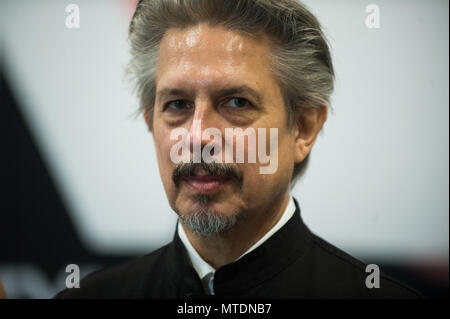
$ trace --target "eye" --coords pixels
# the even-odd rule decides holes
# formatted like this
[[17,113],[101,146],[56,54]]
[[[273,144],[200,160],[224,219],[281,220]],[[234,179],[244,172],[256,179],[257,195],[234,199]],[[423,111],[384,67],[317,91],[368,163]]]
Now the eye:
[[190,108],[190,105],[184,100],[176,100],[167,103],[164,108],[166,110],[174,111],[178,111],[185,110]]
[[227,104],[225,105],[230,105],[231,108],[234,108],[239,109],[244,108],[247,106],[251,106],[250,102],[247,99],[243,98],[231,98]]

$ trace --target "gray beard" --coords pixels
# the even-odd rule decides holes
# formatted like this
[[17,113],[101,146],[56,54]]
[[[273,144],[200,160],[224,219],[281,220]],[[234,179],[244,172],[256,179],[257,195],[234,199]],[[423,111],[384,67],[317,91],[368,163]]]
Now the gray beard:
[[[230,216],[225,216],[216,211],[206,208],[201,208],[192,212],[191,212],[185,216],[177,212],[181,221],[190,231],[199,235],[207,237],[222,234],[233,228],[246,214],[240,211],[234,213]],[[204,204],[209,201],[209,197],[206,195],[199,195],[198,198],[200,204]]]

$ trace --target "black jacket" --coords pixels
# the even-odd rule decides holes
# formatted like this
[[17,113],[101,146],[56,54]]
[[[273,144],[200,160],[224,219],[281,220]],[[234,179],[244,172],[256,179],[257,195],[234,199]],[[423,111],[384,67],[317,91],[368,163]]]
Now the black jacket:
[[[422,298],[419,293],[380,272],[380,288],[366,288],[366,265],[333,246],[312,233],[302,221],[298,205],[296,201],[296,212],[287,223],[260,246],[238,260],[219,268],[214,275],[214,290],[216,298]],[[124,264],[92,273],[80,282],[80,288],[66,289],[59,293],[55,298],[179,298],[200,297],[204,296],[202,284],[189,259],[187,252],[176,231],[172,242],[149,254]]]

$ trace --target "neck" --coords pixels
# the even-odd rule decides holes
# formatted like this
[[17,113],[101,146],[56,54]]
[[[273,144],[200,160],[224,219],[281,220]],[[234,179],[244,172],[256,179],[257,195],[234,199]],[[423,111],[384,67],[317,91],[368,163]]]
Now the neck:
[[248,218],[242,220],[231,229],[225,233],[207,237],[192,233],[183,223],[182,226],[191,244],[201,257],[213,267],[217,269],[236,260],[246,251],[269,231],[279,220],[283,214],[289,202],[289,193],[286,192],[267,205],[256,210],[248,213]]

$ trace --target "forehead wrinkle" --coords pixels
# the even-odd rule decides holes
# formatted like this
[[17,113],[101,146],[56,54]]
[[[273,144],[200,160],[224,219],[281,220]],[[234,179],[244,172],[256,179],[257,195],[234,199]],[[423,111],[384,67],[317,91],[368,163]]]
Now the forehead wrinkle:
[[200,45],[202,44],[200,40],[200,32],[201,30],[197,28],[193,29],[191,29],[187,31],[187,35],[185,37],[185,43],[187,47],[193,47],[199,44]]
[[221,89],[232,86],[237,86],[246,85],[255,89],[255,90],[259,88],[259,81],[258,76],[250,72],[245,72],[245,78],[238,75],[243,73],[234,66],[223,66],[219,68],[207,65],[196,67],[191,66],[185,69],[181,68],[176,65],[173,65],[160,76],[158,80],[158,86],[162,87],[181,88],[187,88],[188,90],[199,91],[204,90],[208,91],[210,87],[213,91],[216,88]]
[[251,77],[252,73],[248,62],[244,59],[223,58],[218,61],[215,54],[211,61],[194,56],[183,54],[182,56],[172,55],[171,56],[165,55],[163,57],[158,63],[158,81],[162,78],[176,79],[177,78],[183,78],[200,83],[207,83],[219,79],[236,77],[237,74],[244,74],[248,77]]
[[[158,73],[161,74],[167,72],[176,73],[193,78],[208,77],[229,77],[240,72],[243,74],[250,74],[252,69],[249,59],[248,54],[242,53],[238,57],[225,51],[215,48],[214,52],[208,49],[195,52],[180,51],[178,52],[165,52],[160,56],[163,58],[158,61]],[[237,44],[232,40],[231,45]]]
[[230,52],[235,51],[241,53],[242,53],[244,46],[242,39],[237,35],[233,35],[231,39],[229,39],[227,43],[222,43],[222,45],[225,49],[226,51]]
[[157,80],[160,74],[175,67],[181,73],[186,73],[187,76],[194,76],[193,72],[200,70],[196,75],[205,76],[211,76],[215,75],[224,76],[230,76],[235,72],[249,70],[246,73],[261,69],[261,63],[254,65],[264,55],[268,53],[267,47],[260,46],[266,39],[258,39],[220,28],[211,28],[207,26],[200,25],[196,27],[187,29],[169,29],[164,36],[160,49],[158,63]]
[[233,56],[222,51],[218,51],[217,47],[215,52],[211,52],[211,50],[207,50],[200,52],[193,52],[179,51],[179,55],[177,52],[164,52],[161,55],[161,59],[158,60],[158,75],[167,72],[173,72],[194,78],[199,77],[228,77],[239,72],[250,73],[244,70],[250,70],[248,61],[244,58],[245,54],[240,57]]
[[212,28],[201,24],[195,27],[186,29],[173,28],[168,30],[164,36],[162,42],[167,42],[167,47],[174,53],[188,54],[190,52],[196,55],[200,53],[196,50],[206,49],[207,52],[214,52],[214,54],[244,54],[249,50],[245,40],[255,41],[255,39],[250,38],[232,31],[218,27]]

